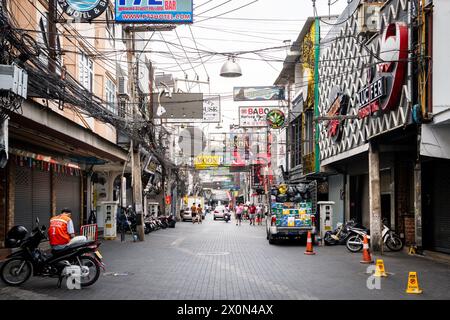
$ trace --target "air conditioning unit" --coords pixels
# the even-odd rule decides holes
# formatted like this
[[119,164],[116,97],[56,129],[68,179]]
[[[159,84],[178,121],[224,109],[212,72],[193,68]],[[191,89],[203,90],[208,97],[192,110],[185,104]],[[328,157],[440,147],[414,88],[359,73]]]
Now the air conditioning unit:
[[26,71],[14,64],[10,65],[0,65],[0,91],[9,91],[13,93],[26,99],[27,97],[28,75]]
[[118,80],[118,94],[121,96],[129,96],[128,84],[128,80],[127,77],[121,76],[120,76]]
[[371,33],[375,33],[379,32],[380,28],[381,18],[380,12],[381,8],[384,4],[384,2],[363,2],[358,10],[358,33],[367,32]]

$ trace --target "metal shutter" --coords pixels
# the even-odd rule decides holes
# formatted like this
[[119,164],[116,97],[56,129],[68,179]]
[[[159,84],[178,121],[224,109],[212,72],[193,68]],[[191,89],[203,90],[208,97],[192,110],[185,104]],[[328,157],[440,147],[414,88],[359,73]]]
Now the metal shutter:
[[433,212],[434,218],[433,217],[434,250],[450,253],[450,170],[448,162],[438,162],[434,167],[433,192]]
[[48,230],[50,215],[51,217],[51,181],[50,172],[46,171],[34,170],[32,172],[32,208],[33,222],[38,217],[40,221],[40,226],[45,225]]
[[15,196],[14,219],[14,225],[21,225],[28,229],[30,233],[33,227],[32,206],[32,170],[29,168],[16,166],[15,171]]
[[72,219],[74,224],[75,232],[78,233],[80,228],[81,196],[80,194],[81,190],[81,181],[79,176],[74,176],[58,174],[55,180],[56,201],[56,205],[57,213],[60,213],[61,210],[66,207],[70,208],[72,212]]

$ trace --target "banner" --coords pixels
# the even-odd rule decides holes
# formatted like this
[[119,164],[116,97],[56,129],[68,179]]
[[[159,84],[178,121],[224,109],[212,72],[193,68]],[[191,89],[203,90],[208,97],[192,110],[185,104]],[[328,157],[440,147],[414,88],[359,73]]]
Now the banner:
[[203,108],[203,118],[202,122],[205,123],[220,123],[221,119],[221,110],[220,99],[220,95],[216,96],[210,97],[204,97]]
[[214,167],[218,167],[220,164],[220,156],[204,155],[198,155],[194,160],[194,164],[196,169],[204,169]]
[[248,107],[241,106],[239,109],[239,127],[268,127],[267,116],[271,110],[275,110],[280,108],[271,106],[267,107]]
[[133,22],[140,23],[152,23],[189,24],[193,23],[193,0],[116,0],[115,11],[115,22],[129,23]]

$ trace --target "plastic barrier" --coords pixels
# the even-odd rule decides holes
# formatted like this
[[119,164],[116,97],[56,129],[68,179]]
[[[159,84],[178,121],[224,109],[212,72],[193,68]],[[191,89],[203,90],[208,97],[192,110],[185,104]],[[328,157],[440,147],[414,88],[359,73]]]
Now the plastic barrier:
[[97,224],[88,224],[90,225],[85,225],[81,226],[80,230],[80,234],[86,236],[87,240],[90,241],[97,241],[98,237],[98,228]]

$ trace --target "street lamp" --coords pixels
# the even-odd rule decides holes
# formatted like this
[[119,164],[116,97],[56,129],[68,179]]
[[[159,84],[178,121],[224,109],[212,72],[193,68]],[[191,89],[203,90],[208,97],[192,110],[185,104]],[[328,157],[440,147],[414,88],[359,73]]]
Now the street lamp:
[[229,78],[238,77],[242,76],[242,72],[240,66],[236,62],[236,60],[234,56],[230,56],[228,59],[223,65],[220,72],[220,76]]

